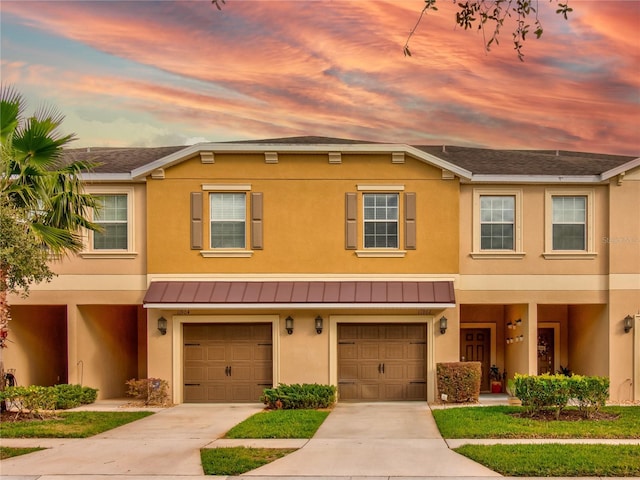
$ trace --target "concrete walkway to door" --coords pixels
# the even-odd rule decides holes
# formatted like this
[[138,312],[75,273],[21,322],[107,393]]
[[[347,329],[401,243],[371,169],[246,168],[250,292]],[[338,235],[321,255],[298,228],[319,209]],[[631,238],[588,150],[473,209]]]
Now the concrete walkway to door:
[[312,439],[302,448],[283,458],[245,474],[257,480],[261,476],[350,476],[407,477],[475,477],[500,476],[496,473],[450,450],[440,435],[428,405],[424,402],[395,402],[391,403],[339,403],[328,417]]

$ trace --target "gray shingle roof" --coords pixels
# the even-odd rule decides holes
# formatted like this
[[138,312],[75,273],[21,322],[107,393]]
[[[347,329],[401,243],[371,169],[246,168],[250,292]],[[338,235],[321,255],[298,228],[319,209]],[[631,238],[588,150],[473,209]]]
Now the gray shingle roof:
[[598,175],[632,160],[636,157],[575,152],[555,151],[542,150],[538,151],[524,150],[496,150],[449,146],[415,146],[417,148],[470,171],[475,175],[542,175],[567,176]]
[[[497,150],[467,147],[447,146],[415,146],[415,148],[471,172],[475,175],[541,175],[564,176],[585,176],[598,175],[620,166],[637,157],[577,152],[539,150]],[[148,147],[71,149],[65,151],[65,159],[91,161],[99,164],[93,169],[93,173],[126,173],[186,148],[186,146],[169,146],[165,147]],[[331,145],[380,144],[376,142],[313,136],[294,137],[230,142],[223,142],[229,144],[281,145]]]

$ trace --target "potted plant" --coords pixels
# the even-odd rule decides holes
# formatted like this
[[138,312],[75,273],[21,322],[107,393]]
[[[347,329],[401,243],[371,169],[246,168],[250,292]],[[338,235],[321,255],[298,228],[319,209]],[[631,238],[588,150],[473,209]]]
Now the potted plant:
[[502,393],[502,384],[503,376],[500,372],[498,367],[494,363],[490,368],[489,374],[491,386],[491,393]]

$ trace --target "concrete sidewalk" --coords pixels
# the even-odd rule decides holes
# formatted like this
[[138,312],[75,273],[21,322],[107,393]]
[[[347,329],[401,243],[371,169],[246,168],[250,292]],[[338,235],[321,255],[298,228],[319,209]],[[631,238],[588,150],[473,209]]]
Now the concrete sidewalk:
[[[464,443],[516,443],[561,442],[557,440],[442,440],[428,405],[421,402],[389,403],[339,403],[312,439],[274,440],[238,440],[220,439],[229,428],[264,408],[261,404],[196,405],[185,404],[166,409],[153,409],[157,414],[87,439],[0,439],[1,446],[43,446],[46,450],[4,460],[0,464],[0,477],[4,480],[153,480],[232,478],[241,478],[203,476],[199,452],[200,448],[243,446],[300,449],[290,455],[243,475],[248,480],[300,479],[309,480],[404,480],[468,478],[496,479],[504,477],[450,450]],[[122,410],[119,402],[101,402],[81,409],[86,410]],[[610,443],[597,440],[566,440],[565,443]],[[639,439],[611,443],[640,443]]]

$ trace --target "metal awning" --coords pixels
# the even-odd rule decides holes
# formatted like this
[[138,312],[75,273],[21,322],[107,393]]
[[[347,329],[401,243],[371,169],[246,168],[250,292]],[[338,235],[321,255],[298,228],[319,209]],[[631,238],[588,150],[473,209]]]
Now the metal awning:
[[455,300],[453,282],[449,281],[158,281],[151,283],[143,300],[145,308],[209,309],[224,308],[254,309],[259,308],[412,308],[444,308],[455,307]]

